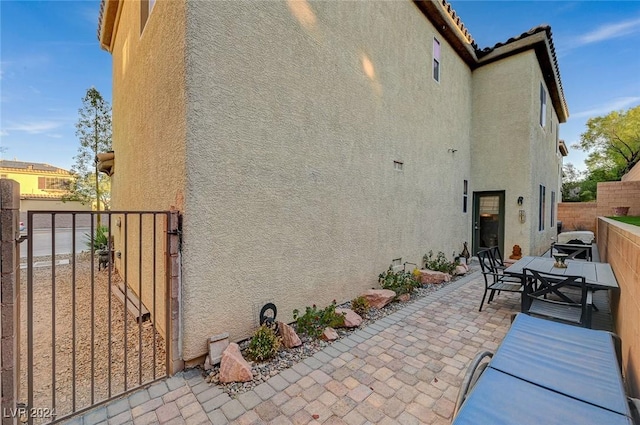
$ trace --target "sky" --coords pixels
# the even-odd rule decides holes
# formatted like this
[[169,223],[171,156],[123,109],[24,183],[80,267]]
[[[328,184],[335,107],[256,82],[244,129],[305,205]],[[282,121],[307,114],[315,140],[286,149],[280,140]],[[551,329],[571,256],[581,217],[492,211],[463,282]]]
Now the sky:
[[[0,0],[0,143],[2,159],[41,162],[67,169],[72,167],[79,143],[75,133],[75,126],[86,90],[94,86],[107,100],[111,101],[111,55],[100,49],[96,35],[100,0],[62,1]],[[570,146],[578,142],[588,119],[640,105],[640,1],[477,1],[451,0],[452,4],[480,48],[489,47],[543,24],[551,26],[564,91],[570,114],[568,121],[560,127],[560,138],[566,141],[570,154],[565,160],[584,170],[585,153]]]

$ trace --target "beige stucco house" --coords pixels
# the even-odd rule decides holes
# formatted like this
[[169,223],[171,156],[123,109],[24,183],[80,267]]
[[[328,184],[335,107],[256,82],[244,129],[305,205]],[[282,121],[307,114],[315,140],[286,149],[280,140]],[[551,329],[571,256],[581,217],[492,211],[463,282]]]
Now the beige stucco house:
[[280,319],[290,322],[292,309],[350,299],[363,290],[377,285],[377,275],[393,261],[419,263],[428,250],[460,253],[466,240],[473,249],[498,244],[509,254],[513,245],[521,245],[524,254],[541,254],[555,234],[554,214],[560,194],[559,124],[568,118],[550,27],[540,27],[495,46],[481,51],[446,2],[316,2],[301,0],[257,2],[103,0],[99,31],[101,46],[113,54],[113,146],[117,167],[112,179],[112,210],[177,209],[183,214],[181,289],[181,347],[184,360],[196,360],[206,352],[206,337],[228,331],[232,340],[244,339],[255,329],[259,308],[268,301],[278,305]]
[[[44,211],[48,210],[65,211],[91,210],[91,205],[85,205],[78,201],[63,201],[63,196],[67,194],[74,175],[69,171],[49,164],[14,160],[0,160],[0,178],[12,179],[20,184],[20,221],[26,225],[27,221],[27,211]],[[51,223],[47,216],[34,216],[34,228],[50,227]],[[63,226],[68,225],[64,216],[58,224]]]

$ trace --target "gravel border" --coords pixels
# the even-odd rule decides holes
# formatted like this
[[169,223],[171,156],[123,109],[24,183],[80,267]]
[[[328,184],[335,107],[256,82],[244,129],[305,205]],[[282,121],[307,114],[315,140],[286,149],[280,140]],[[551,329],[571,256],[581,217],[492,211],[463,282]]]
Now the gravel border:
[[[469,270],[465,275],[455,276],[448,282],[437,284],[426,284],[414,290],[409,301],[403,302],[396,300],[381,309],[371,308],[359,327],[353,328],[336,328],[339,337],[336,341],[329,342],[318,339],[312,339],[304,335],[299,335],[302,342],[301,346],[289,349],[282,347],[277,355],[269,361],[261,362],[256,362],[249,360],[246,351],[249,344],[250,338],[244,340],[238,343],[244,357],[252,368],[254,379],[248,382],[220,383],[218,378],[219,372],[219,365],[206,372],[199,366],[195,367],[201,370],[202,375],[211,386],[215,385],[233,398],[254,388],[280,372],[289,368],[308,357],[312,356],[326,347],[348,336],[352,333],[369,325],[399,310],[432,293],[441,289],[474,272],[478,269],[477,265],[470,265]],[[339,308],[350,308],[350,300],[337,306]]]

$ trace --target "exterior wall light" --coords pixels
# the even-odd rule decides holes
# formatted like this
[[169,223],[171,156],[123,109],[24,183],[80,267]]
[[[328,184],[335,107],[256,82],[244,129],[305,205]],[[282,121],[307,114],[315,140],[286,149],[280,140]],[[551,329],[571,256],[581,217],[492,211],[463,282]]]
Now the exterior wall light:
[[517,199],[517,203],[520,207],[523,203],[523,198],[524,197],[520,196]]

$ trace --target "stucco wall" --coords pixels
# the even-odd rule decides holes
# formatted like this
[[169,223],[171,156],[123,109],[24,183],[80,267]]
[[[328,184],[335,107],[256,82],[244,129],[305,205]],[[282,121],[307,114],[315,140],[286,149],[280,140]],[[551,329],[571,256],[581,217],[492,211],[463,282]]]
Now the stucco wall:
[[[555,226],[550,225],[551,191],[556,191],[556,196],[559,200],[558,179],[558,159],[555,142],[558,120],[549,100],[547,106],[547,123],[544,129],[539,125],[539,87],[542,77],[535,53],[528,51],[482,67],[473,72],[473,96],[472,175],[475,191],[505,191],[505,252],[509,254],[514,244],[520,245],[524,255],[536,255],[548,249],[550,239],[555,233]],[[538,232],[538,204],[540,183],[546,186],[545,231]],[[519,209],[525,210],[526,221],[521,223],[519,217]],[[516,201],[521,195],[524,199],[523,206],[518,206]]]
[[596,223],[598,206],[596,202],[564,202],[559,204],[558,205],[558,219],[563,223],[563,231],[584,230],[588,230],[596,232]]
[[[417,263],[428,250],[460,253],[463,241],[470,241],[470,213],[462,214],[463,179],[470,180],[470,154],[471,72],[442,38],[442,82],[432,80],[432,41],[437,32],[411,2],[189,2],[187,16],[188,111],[186,212],[184,217],[183,290],[185,360],[204,354],[206,337],[226,330],[233,340],[246,337],[255,329],[259,309],[266,301],[276,302],[281,320],[290,321],[292,309],[350,299],[363,290],[377,285],[377,276],[396,258]],[[394,161],[403,161],[403,171],[394,170]]]
[[[157,1],[142,32],[141,21],[141,2],[125,1],[120,3],[120,11],[113,51],[113,147],[115,154],[115,173],[112,177],[112,211],[140,211],[184,209],[185,163],[185,7],[182,1]],[[127,226],[127,240],[130,245],[128,252],[124,246],[124,222],[121,216],[121,226],[111,225],[116,249],[123,252],[123,256],[115,260],[118,271],[124,276],[125,255],[127,259],[127,280],[134,291],[138,293],[138,258],[139,223],[134,216]],[[152,254],[149,240],[145,239],[143,270],[143,302],[151,310]],[[155,253],[158,260],[156,275],[164,276],[162,256],[166,249],[163,243],[164,238],[160,238]],[[158,305],[158,326],[162,328],[164,321],[164,305]],[[152,219],[145,218],[143,225],[148,236],[152,234]],[[164,284],[158,288],[159,301],[164,299]]]
[[597,240],[601,261],[609,262],[613,269],[620,288],[620,292],[613,292],[613,308],[616,332],[621,337],[622,343],[623,373],[631,397],[640,397],[640,227],[627,224],[599,216],[598,223],[598,236]]

